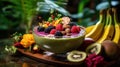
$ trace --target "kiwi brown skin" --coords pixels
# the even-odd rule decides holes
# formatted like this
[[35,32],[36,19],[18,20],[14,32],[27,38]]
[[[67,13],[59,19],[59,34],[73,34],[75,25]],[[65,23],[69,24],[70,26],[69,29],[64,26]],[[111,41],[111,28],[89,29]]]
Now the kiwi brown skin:
[[118,45],[110,40],[106,40],[102,42],[101,45],[103,46],[103,50],[102,54],[105,58],[105,59],[109,61],[110,60],[114,60],[118,59],[120,55],[120,50],[119,52],[120,48],[117,46]]

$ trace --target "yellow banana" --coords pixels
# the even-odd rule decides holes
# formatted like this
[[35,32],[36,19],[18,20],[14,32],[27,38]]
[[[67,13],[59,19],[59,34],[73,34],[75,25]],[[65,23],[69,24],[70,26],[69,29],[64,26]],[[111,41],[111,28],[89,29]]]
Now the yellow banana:
[[96,25],[92,25],[90,26],[89,26],[85,28],[86,32],[86,34],[90,33],[91,31],[95,26]]
[[88,37],[94,39],[95,42],[100,36],[102,32],[104,25],[104,19],[105,15],[103,14],[105,14],[105,10],[101,10],[100,13],[100,18],[98,22],[96,23],[94,27],[91,31],[90,33],[89,31],[88,35],[87,33],[85,37]]
[[114,23],[115,27],[115,30],[114,37],[112,41],[116,43],[117,44],[118,44],[120,37],[120,32],[119,23],[117,17],[116,13],[117,15],[117,13],[115,8],[112,8],[112,10],[114,14],[113,13],[114,17],[114,21],[115,25]]
[[[120,45],[120,32],[119,35],[119,40],[118,45]],[[120,21],[119,23],[119,27],[120,29]],[[119,31],[120,31],[120,30],[119,30]]]
[[[118,44],[120,45],[120,32],[119,35],[119,40]],[[119,23],[119,27],[120,29],[120,21]],[[120,30],[119,30],[119,31],[120,31]]]
[[101,43],[105,40],[112,40],[112,38],[114,34],[114,26],[112,20],[112,16],[110,12],[110,10],[108,10],[107,12],[107,16],[106,19],[107,17],[106,23],[104,27],[104,30],[102,35],[99,40],[96,41],[99,43]]

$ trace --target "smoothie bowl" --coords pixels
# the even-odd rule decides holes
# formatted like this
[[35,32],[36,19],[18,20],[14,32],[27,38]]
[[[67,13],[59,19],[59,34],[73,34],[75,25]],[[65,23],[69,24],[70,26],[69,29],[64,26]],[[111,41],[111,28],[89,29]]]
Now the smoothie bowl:
[[59,23],[55,25],[52,25],[51,27],[51,25],[47,27],[46,28],[40,25],[41,26],[35,26],[33,29],[33,34],[36,44],[37,44],[41,47],[40,48],[46,51],[49,51],[55,53],[65,53],[69,51],[71,51],[78,48],[82,43],[85,37],[85,31],[84,27],[76,25],[76,24],[69,22],[71,23],[66,24],[64,25],[69,25],[67,27],[63,25],[65,24],[61,23]]

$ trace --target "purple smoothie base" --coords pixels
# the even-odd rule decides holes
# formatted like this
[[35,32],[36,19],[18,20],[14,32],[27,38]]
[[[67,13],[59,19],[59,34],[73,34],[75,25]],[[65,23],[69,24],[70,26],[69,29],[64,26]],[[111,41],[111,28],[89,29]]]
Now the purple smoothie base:
[[[38,26],[33,28],[35,29],[33,30],[35,34],[36,33],[39,37],[40,36],[48,38],[55,38],[54,35],[55,34],[49,34],[44,32],[40,32],[37,30]],[[80,26],[81,30],[79,33],[71,33],[71,36],[63,35],[62,38],[74,38],[79,36],[83,36],[85,34],[85,30],[81,27]]]

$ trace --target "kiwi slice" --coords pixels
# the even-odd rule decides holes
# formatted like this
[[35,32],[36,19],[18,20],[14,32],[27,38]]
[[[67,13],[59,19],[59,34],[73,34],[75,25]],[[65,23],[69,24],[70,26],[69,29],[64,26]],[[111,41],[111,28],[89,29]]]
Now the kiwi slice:
[[98,54],[102,53],[101,52],[102,45],[99,43],[94,43],[92,44],[86,48],[86,52],[89,54],[94,54],[92,53]]
[[85,52],[81,51],[74,50],[74,51],[69,52],[67,56],[67,60],[71,62],[80,62],[84,60],[87,56],[87,54]]

